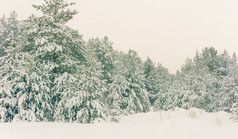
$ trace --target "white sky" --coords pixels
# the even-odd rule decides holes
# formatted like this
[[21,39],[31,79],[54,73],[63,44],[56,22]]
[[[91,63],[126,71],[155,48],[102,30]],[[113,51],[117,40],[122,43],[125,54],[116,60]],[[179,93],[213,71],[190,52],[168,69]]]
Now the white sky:
[[[181,67],[187,57],[193,57],[196,51],[197,50],[201,51],[202,48],[211,46],[217,49],[221,52],[226,48],[231,55],[235,51],[238,55],[238,0],[72,0],[78,4],[74,8],[78,10],[79,14],[68,24],[73,28],[78,29],[85,39],[93,37],[99,37],[108,36],[110,40],[114,43],[114,49],[126,51],[130,49],[136,50],[143,59],[149,56],[155,63],[159,62],[169,69],[172,74]],[[31,6],[31,4],[40,3],[44,0],[0,0],[0,16],[6,15],[15,10],[17,13],[20,19],[26,18],[33,13],[37,13]]]

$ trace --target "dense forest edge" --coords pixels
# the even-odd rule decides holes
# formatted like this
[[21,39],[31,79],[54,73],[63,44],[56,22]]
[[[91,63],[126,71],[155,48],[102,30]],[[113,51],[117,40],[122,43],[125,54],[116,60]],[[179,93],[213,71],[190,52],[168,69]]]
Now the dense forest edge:
[[68,3],[64,0],[44,0],[43,5],[33,5],[34,8],[42,12],[42,16],[38,17],[33,15],[26,19],[21,21],[17,19],[17,15],[14,11],[7,17],[3,16],[0,20],[0,122],[11,122],[26,121],[31,122],[35,121],[58,122],[92,123],[96,121],[113,121],[118,122],[121,116],[149,111],[172,110],[177,107],[186,109],[193,108],[198,108],[210,112],[225,111],[232,114],[232,118],[235,122],[238,118],[238,66],[236,53],[229,55],[227,51],[220,53],[212,47],[206,47],[201,52],[197,52],[193,58],[188,58],[176,74],[170,74],[168,70],[159,63],[155,63],[149,58],[143,62],[136,51],[130,50],[127,53],[119,51],[113,50],[113,43],[109,41],[107,37],[102,39],[94,38],[85,41],[77,30],[72,29],[65,24],[78,12],[69,8],[76,3]]

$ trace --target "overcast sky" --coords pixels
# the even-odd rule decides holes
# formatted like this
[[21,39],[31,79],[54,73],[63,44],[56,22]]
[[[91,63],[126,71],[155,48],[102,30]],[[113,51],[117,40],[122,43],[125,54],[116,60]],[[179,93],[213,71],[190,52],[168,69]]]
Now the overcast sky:
[[[197,49],[199,52],[205,47],[213,47],[217,49],[221,52],[226,48],[231,55],[234,52],[238,53],[238,0],[73,0],[77,3],[74,7],[79,13],[68,25],[77,30],[87,39],[93,37],[99,37],[108,36],[110,40],[114,43],[114,49],[126,51],[130,49],[136,50],[140,56],[144,59],[149,56],[154,62],[163,64],[172,74],[181,67],[187,57],[193,57]],[[40,3],[44,0],[0,0],[0,15],[8,15],[12,11],[16,11],[20,19],[25,19],[33,13],[38,14],[31,6],[31,4]]]

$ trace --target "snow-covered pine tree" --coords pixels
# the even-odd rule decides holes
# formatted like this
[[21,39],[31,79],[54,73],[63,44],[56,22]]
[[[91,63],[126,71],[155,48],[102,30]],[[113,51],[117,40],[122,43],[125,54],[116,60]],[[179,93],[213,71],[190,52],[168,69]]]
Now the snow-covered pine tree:
[[181,96],[180,92],[182,92],[181,90],[182,86],[181,86],[179,77],[177,76],[180,73],[177,73],[177,74],[173,76],[171,76],[171,78],[169,82],[165,93],[159,94],[158,98],[154,103],[154,105],[153,105],[156,110],[172,110],[176,107],[181,107],[181,102],[180,98]]
[[[147,58],[143,65],[144,69],[145,78],[146,78],[145,82],[146,88],[149,93],[149,96],[152,107],[153,106],[157,109],[163,109],[164,97],[165,93],[169,92],[167,91],[170,83],[171,83],[171,76],[166,68],[165,68],[160,64],[158,63],[156,67],[155,66],[151,59]],[[156,101],[156,105],[155,103]]]
[[[18,34],[14,35],[17,37],[12,38],[11,43],[4,43],[7,44],[11,44],[5,51],[6,55],[2,59],[1,63],[4,62],[3,67],[2,65],[4,84],[7,85],[11,93],[11,99],[14,100],[14,104],[12,118],[15,121],[39,121],[46,120],[48,114],[49,116],[50,105],[48,104],[49,100],[49,90],[47,81],[47,76],[42,76],[43,71],[41,67],[41,63],[36,63],[33,53],[29,54],[29,50],[25,49],[28,42],[25,38],[24,30],[25,24],[21,24],[21,29],[19,29]],[[7,88],[3,86],[3,88]]]
[[147,58],[145,62],[144,61],[143,66],[145,77],[145,82],[146,90],[148,91],[149,95],[150,102],[152,105],[155,99],[155,94],[158,93],[158,86],[153,84],[156,82],[156,81],[154,77],[155,77],[154,72],[155,74],[155,66],[153,62],[150,58]]
[[49,87],[50,81],[47,75],[47,72],[43,69],[41,64],[40,63],[36,63],[33,56],[26,52],[19,52],[17,58],[18,62],[17,66],[14,71],[13,71],[16,75],[13,80],[14,85],[12,89],[15,94],[17,100],[15,110],[16,112],[13,120],[16,121],[48,121],[50,117],[51,113],[50,96],[50,89]]
[[232,94],[230,92],[233,88],[233,79],[234,75],[232,75],[233,69],[235,65],[226,50],[224,50],[224,52],[220,55],[218,56],[219,60],[218,68],[217,71],[218,71],[216,75],[219,80],[219,87],[217,93],[217,98],[215,101],[216,106],[213,107],[215,107],[215,111],[225,111],[230,112],[230,109],[233,103],[234,103],[233,98],[234,100],[234,95],[232,98]]
[[25,51],[34,56],[34,59],[37,64],[40,63],[42,71],[48,71],[43,74],[49,80],[50,84],[46,83],[50,90],[50,102],[52,113],[49,120],[53,120],[54,112],[57,108],[62,96],[70,90],[72,94],[75,90],[74,87],[67,86],[71,81],[74,76],[77,72],[79,64],[84,60],[83,43],[82,39],[78,32],[66,26],[66,23],[73,18],[73,17],[78,11],[67,9],[75,3],[68,3],[63,0],[44,0],[44,4],[40,5],[33,5],[33,7],[42,12],[43,16],[39,17],[33,16],[24,21],[23,38],[26,41],[23,47]]
[[115,62],[113,61],[116,61],[115,56],[115,52],[112,47],[112,43],[108,40],[108,37],[104,37],[104,38],[100,40],[99,38],[94,39],[90,39],[88,42],[88,46],[89,45],[94,49],[96,58],[99,60],[97,61],[101,63],[102,72],[103,78],[102,76],[101,80],[104,80],[106,84],[105,83],[106,92],[104,93],[103,100],[104,104],[108,103],[107,102],[106,98],[107,96],[105,95],[109,93],[110,86],[108,85],[113,82],[112,76],[115,66]]
[[[17,15],[13,12],[9,22],[4,21],[4,23],[9,23],[8,28],[13,30],[8,32],[8,38],[3,42],[4,48],[4,55],[1,59],[1,89],[1,94],[3,93],[1,100],[2,105],[7,110],[8,114],[7,118],[9,117],[10,119],[5,121],[13,121],[11,120],[17,121],[21,120],[28,121],[35,121],[35,120],[39,121],[44,120],[46,116],[44,113],[51,108],[47,104],[48,100],[47,99],[47,94],[41,94],[40,92],[47,88],[42,87],[41,84],[39,86],[39,82],[44,79],[39,77],[36,70],[43,71],[37,67],[39,64],[36,65],[34,62],[34,58],[30,55],[24,50],[24,46],[25,42],[22,36],[22,32],[21,32],[23,24],[22,23],[20,27],[20,23],[15,19]],[[10,23],[14,24],[15,26],[11,25]],[[9,115],[9,110],[11,112]]]
[[218,71],[219,69],[219,76],[221,87],[219,88],[219,92],[218,97],[216,102],[219,104],[217,108],[216,107],[216,111],[225,111],[233,113],[233,117],[236,121],[237,119],[237,110],[238,90],[238,68],[237,59],[235,54],[234,53],[232,58],[231,58],[226,50],[219,56],[220,58],[219,62],[220,64]]
[[101,41],[99,38],[94,39],[90,39],[88,43],[95,49],[95,54],[98,60],[102,63],[103,77],[103,79],[107,82],[105,83],[110,83],[112,82],[111,75],[114,68],[113,62],[115,59],[115,53],[112,47],[112,43],[108,40],[108,37],[104,37]]
[[68,121],[82,123],[91,123],[95,121],[100,121],[105,120],[105,116],[104,115],[105,111],[105,107],[103,103],[103,96],[106,90],[105,83],[104,79],[103,81],[102,66],[101,64],[98,60],[95,53],[95,47],[88,44],[86,47],[85,61],[84,64],[79,66],[78,68],[79,68],[78,72],[75,77],[70,77],[72,82],[73,83],[68,84],[69,88],[71,88],[72,84],[75,90],[70,92],[62,93],[63,94],[62,98],[59,103],[57,112],[56,113],[56,120],[62,121]]
[[194,58],[192,59],[188,59],[185,64],[182,68],[180,72],[175,76],[178,80],[178,84],[180,84],[180,86],[178,90],[180,90],[179,101],[179,105],[184,108],[197,107],[211,112],[216,110],[219,106],[218,102],[219,90],[221,87],[221,83],[222,79],[220,76],[221,70],[219,62],[219,56],[214,48],[204,48],[201,54],[197,52]]
[[[172,80],[172,76],[169,72],[168,69],[164,68],[161,64],[158,63],[155,69],[152,73],[150,78],[154,78],[154,84],[153,82],[152,84],[156,89],[154,90],[157,90],[153,96],[154,96],[154,99],[152,105],[155,109],[159,108],[160,109],[164,109],[164,103],[166,99],[165,97],[168,92],[168,90],[171,85]],[[154,74],[154,77],[153,76]],[[158,105],[159,104],[161,105]]]
[[194,107],[206,110],[207,111],[212,111],[210,107],[209,107],[212,102],[213,98],[212,85],[212,76],[204,69],[196,70],[193,68],[192,70],[185,72],[184,73],[180,75],[182,80],[181,85],[182,88],[180,93],[181,95],[181,107],[184,108],[188,109],[189,108]]
[[127,89],[125,94],[122,94],[126,102],[127,100],[126,110],[130,113],[145,112],[149,111],[151,105],[148,97],[148,93],[146,90],[144,82],[145,78],[144,72],[143,69],[143,64],[141,60],[135,51],[131,50],[129,50],[129,52],[122,57],[122,61],[124,66],[125,66],[125,77],[129,84],[129,89]]
[[122,58],[124,54],[121,52],[117,52],[116,55],[114,63],[113,61],[114,67],[114,69],[112,73],[112,81],[109,85],[108,83],[108,91],[106,94],[106,102],[108,110],[109,117],[111,117],[111,120],[114,121],[118,121],[120,116],[129,114],[128,111],[127,107],[128,105],[128,95],[127,91],[128,91],[130,87],[129,85],[130,85],[126,78],[126,72],[127,70],[122,61]]
[[17,36],[20,28],[20,21],[17,20],[17,14],[14,12],[13,11],[7,19],[4,15],[4,17],[0,19],[0,57],[5,55],[6,54],[5,50],[8,49],[9,46],[13,46],[14,48],[13,44],[14,44],[13,42],[19,37]]
[[73,75],[66,72],[61,76],[61,78],[56,78],[56,88],[59,90],[60,94],[59,93],[60,97],[59,103],[57,103],[57,108],[55,109],[54,118],[56,121],[71,122],[80,122],[80,119],[77,118],[77,113],[80,109],[80,107],[82,104],[83,100],[85,96],[84,95],[80,90],[79,83],[79,73]]
[[[6,55],[7,58],[1,58],[1,67],[5,72],[2,72],[1,77],[1,88],[6,89],[1,92],[1,103],[4,104],[4,109],[1,109],[2,115],[6,115],[6,110],[9,104],[5,103],[8,98],[15,99],[14,113],[13,116],[7,116],[12,118],[14,116],[14,120],[16,121],[20,120],[31,121],[53,120],[53,113],[61,98],[63,93],[68,91],[68,86],[65,85],[70,83],[71,78],[63,78],[67,75],[72,76],[77,73],[77,67],[83,58],[82,41],[81,37],[78,32],[71,29],[64,25],[78,12],[69,10],[68,7],[75,3],[67,3],[62,0],[44,0],[45,4],[38,6],[34,5],[35,8],[43,12],[43,17],[38,17],[32,16],[23,22],[21,26],[20,38],[18,42],[11,44],[11,49],[9,48],[6,50],[11,51],[11,55]],[[13,41],[7,41],[3,44],[8,44]],[[18,50],[13,54],[13,50]],[[4,101],[2,97],[6,98]],[[13,48],[17,46],[17,49]],[[4,116],[0,116],[6,119]],[[8,63],[6,67],[6,63]]]
[[11,54],[15,53],[13,48],[11,47],[10,46],[8,50],[11,50],[11,52],[5,51],[5,55],[4,56],[0,58],[0,98],[0,122],[9,122],[13,120],[16,102],[15,93],[12,89],[14,84],[14,77],[16,77],[14,70],[16,67],[14,66],[15,62],[16,59],[14,55]]
[[14,71],[16,69],[17,57],[16,59],[17,49],[16,49],[18,38],[19,38],[18,34],[20,27],[20,23],[17,19],[17,15],[15,12],[11,13],[9,18],[5,18],[5,17],[1,18],[0,29],[0,59],[0,122],[11,122],[15,114],[15,109],[16,101],[15,93],[12,89],[14,84],[14,79],[16,75]]
[[208,68],[209,72],[212,74],[214,74],[218,72],[219,60],[218,62],[219,58],[218,60],[218,54],[217,50],[214,49],[216,48],[210,47],[209,48],[207,47],[203,49],[201,54],[196,56],[200,58],[199,59],[200,65],[198,66],[203,66]]

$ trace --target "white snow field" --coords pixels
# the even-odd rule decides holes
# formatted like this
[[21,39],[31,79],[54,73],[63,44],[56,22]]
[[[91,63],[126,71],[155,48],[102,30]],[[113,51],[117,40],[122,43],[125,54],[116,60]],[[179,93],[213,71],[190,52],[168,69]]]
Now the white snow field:
[[92,124],[48,123],[0,123],[0,139],[238,139],[238,123],[234,123],[229,119],[230,115],[224,112],[212,113],[207,113],[201,110],[195,109],[183,110],[185,109],[175,109],[175,111],[165,111],[157,112],[141,113],[124,117],[122,117],[119,123],[98,123]]

